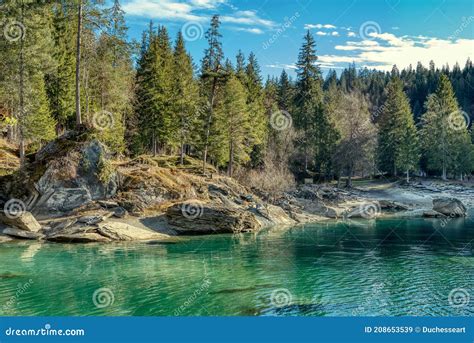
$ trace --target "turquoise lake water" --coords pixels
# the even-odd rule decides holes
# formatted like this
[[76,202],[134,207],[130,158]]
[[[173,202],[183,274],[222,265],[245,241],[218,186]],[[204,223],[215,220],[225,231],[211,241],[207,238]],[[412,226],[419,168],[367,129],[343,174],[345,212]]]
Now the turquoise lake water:
[[350,221],[307,225],[293,228],[265,230],[257,234],[223,235],[184,238],[178,243],[91,244],[85,245],[42,244],[34,242],[4,243],[0,245],[0,315],[28,315],[57,316],[70,315],[153,316],[198,315],[263,315],[348,316],[410,315],[423,316],[474,316],[474,223],[471,219],[447,220],[410,219],[405,220]]

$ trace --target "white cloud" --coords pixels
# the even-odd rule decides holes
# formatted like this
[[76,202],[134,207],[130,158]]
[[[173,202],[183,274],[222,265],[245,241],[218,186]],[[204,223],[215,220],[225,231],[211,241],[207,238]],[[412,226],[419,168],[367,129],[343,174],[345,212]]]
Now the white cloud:
[[336,26],[329,24],[305,24],[304,28],[306,29],[304,30],[315,29],[336,29]]
[[202,21],[204,18],[191,12],[199,6],[193,5],[190,3],[177,2],[172,0],[162,0],[158,1],[154,0],[133,0],[123,5],[123,8],[126,13],[130,15],[139,16],[149,18],[164,19],[186,21]]
[[247,10],[245,11],[238,11],[231,16],[227,15],[221,16],[221,21],[224,22],[236,24],[251,25],[256,25],[265,27],[270,28],[275,26],[275,23],[273,21],[260,18],[255,11]]
[[339,36],[339,32],[335,31],[330,33],[332,34],[330,35],[335,36]]
[[410,64],[415,65],[418,61],[427,66],[432,59],[438,67],[447,63],[452,66],[457,62],[463,64],[473,53],[474,39],[457,39],[455,40],[421,36],[399,36],[389,33],[372,33],[369,39],[358,41],[349,41],[342,45],[336,45],[334,49],[347,52],[347,55],[324,55],[319,57],[320,62],[336,66],[341,63],[349,63],[353,61],[359,65],[382,70],[390,70],[395,63],[400,69],[406,67]]
[[356,37],[356,33],[354,32],[349,31],[347,34],[348,37]]
[[288,69],[293,70],[297,69],[296,65],[294,64],[289,64],[275,63],[277,64],[272,64],[266,65],[264,66],[270,68],[283,69]]
[[[217,8],[223,4],[228,5],[226,0],[187,0],[183,1],[177,0],[133,0],[124,4],[123,8],[126,14],[136,16],[152,19],[157,19],[175,21],[192,21],[205,22],[209,20],[210,14],[208,10]],[[237,25],[252,26],[257,26],[265,28],[273,28],[276,24],[272,21],[259,17],[256,11],[252,10],[237,10],[232,6],[228,6],[232,13],[222,15],[220,18],[223,23],[229,23]],[[248,29],[247,32],[256,33],[261,33],[256,29]]]
[[195,5],[202,8],[210,8],[208,9],[216,8],[218,5],[226,3],[226,0],[191,0],[190,2]]
[[329,34],[327,33],[322,31],[318,31],[317,30],[316,35],[321,36],[325,36]]
[[264,34],[264,31],[258,28],[236,28],[237,31],[241,31],[256,34]]

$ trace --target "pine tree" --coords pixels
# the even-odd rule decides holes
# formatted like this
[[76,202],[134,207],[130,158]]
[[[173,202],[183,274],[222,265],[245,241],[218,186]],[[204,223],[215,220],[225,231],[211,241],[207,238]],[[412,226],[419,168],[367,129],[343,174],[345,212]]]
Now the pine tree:
[[46,88],[52,113],[57,123],[56,133],[61,134],[72,120],[75,114],[75,97],[74,82],[75,58],[74,45],[71,38],[74,29],[70,20],[70,16],[72,15],[71,6],[63,2],[56,2],[52,10],[53,16],[53,34],[54,46],[52,55],[54,63],[54,68],[46,73],[45,77],[46,81]]
[[233,176],[235,166],[243,164],[249,161],[251,148],[246,141],[252,125],[250,120],[247,102],[247,95],[244,87],[235,76],[231,76],[225,86],[223,93],[223,100],[218,114],[223,118],[219,121],[223,124],[222,130],[225,139],[224,143],[228,153],[227,159],[227,170],[229,176]]
[[216,145],[214,140],[219,138],[211,134],[212,127],[215,123],[213,113],[218,104],[217,100],[220,87],[226,75],[222,63],[224,56],[222,50],[221,35],[219,31],[220,23],[219,15],[214,15],[211,20],[211,24],[205,35],[208,42],[208,48],[205,50],[201,68],[201,92],[203,97],[207,98],[208,106],[205,107],[207,111],[202,115],[203,129],[203,173],[205,171],[210,145]]
[[112,8],[106,11],[108,23],[108,31],[99,35],[93,46],[94,51],[89,58],[84,58],[84,69],[87,76],[84,88],[85,117],[93,126],[97,126],[97,117],[102,116],[105,122],[100,129],[98,136],[113,152],[123,152],[125,147],[124,137],[125,133],[125,119],[131,111],[130,103],[133,95],[130,86],[133,80],[132,52],[127,40],[127,27],[125,26],[124,13],[121,9],[119,2],[116,0]]
[[416,170],[419,165],[420,157],[420,153],[418,135],[414,122],[410,115],[410,118],[406,118],[404,131],[402,139],[395,153],[395,165],[398,170],[404,170],[406,174],[406,178],[407,184],[410,180],[409,176],[410,171]]
[[152,150],[154,155],[156,155],[159,143],[163,149],[167,146],[177,146],[177,141],[174,128],[176,127],[173,119],[171,107],[172,95],[172,81],[173,57],[168,33],[166,27],[160,26],[155,39],[151,42],[152,62],[152,90],[153,96],[152,101],[151,121],[147,124],[151,126],[152,134]]
[[193,128],[197,125],[197,107],[199,94],[197,84],[193,77],[193,66],[191,56],[186,52],[182,33],[179,31],[176,41],[174,50],[173,83],[174,121],[179,125],[178,132],[180,151],[180,160],[181,166],[184,162],[185,146],[191,144]]
[[311,147],[315,134],[316,117],[321,109],[322,96],[321,75],[319,68],[316,64],[317,60],[314,38],[308,30],[304,38],[304,41],[299,53],[297,65],[297,77],[295,103],[295,108],[294,123],[296,128],[302,132],[302,138],[300,146],[302,150],[304,161],[303,160],[304,171],[308,171],[310,153]]
[[[12,97],[10,106],[13,110],[15,118],[15,135],[19,144],[20,158],[21,164],[25,164],[25,153],[27,142],[27,123],[34,114],[32,109],[41,107],[39,103],[40,99],[28,96],[38,77],[42,77],[42,71],[52,67],[51,53],[52,49],[52,40],[50,28],[52,23],[52,17],[48,14],[51,6],[29,1],[14,2],[2,9],[1,18],[6,24],[3,32],[6,39],[0,39],[2,45],[0,50],[9,52],[7,57],[2,61],[4,65],[2,72],[4,80],[3,84],[13,86],[15,91],[9,92]],[[17,21],[22,25],[8,25]],[[7,31],[10,26],[14,28],[12,32]]]
[[281,74],[279,79],[278,92],[278,106],[283,110],[290,112],[292,111],[292,103],[294,95],[294,91],[288,75],[284,69]]
[[248,145],[252,152],[251,158],[253,167],[263,163],[264,144],[266,140],[268,123],[263,102],[263,88],[260,73],[260,68],[254,54],[250,53],[245,70],[245,86],[247,94],[247,99],[246,101],[250,115],[250,130],[246,139]]
[[45,89],[44,78],[42,73],[37,73],[31,83],[31,87],[28,92],[27,96],[35,99],[30,115],[26,116],[24,124],[25,128],[25,137],[29,142],[34,143],[39,147],[44,143],[49,141],[55,138],[55,132],[56,122],[52,116],[49,106],[48,100]]
[[414,126],[413,117],[408,99],[406,95],[403,91],[403,85],[401,81],[398,77],[393,77],[387,88],[387,99],[382,107],[382,110],[377,121],[379,127],[378,144],[378,154],[379,169],[390,174],[395,175],[400,167],[405,171],[413,169],[417,163],[416,141],[407,142],[406,139],[409,139],[413,134]]
[[240,49],[236,57],[236,66],[235,70],[236,76],[242,84],[246,84],[246,73],[245,75],[246,70],[246,66],[245,57],[241,50]]
[[464,173],[468,170],[472,170],[472,164],[470,160],[472,148],[470,141],[466,122],[462,112],[460,110],[450,82],[446,75],[442,74],[440,78],[438,87],[435,93],[429,96],[426,105],[426,111],[422,117],[422,130],[421,134],[423,147],[423,152],[426,158],[428,168],[433,171],[440,171],[443,179],[446,179],[448,172],[458,173]]

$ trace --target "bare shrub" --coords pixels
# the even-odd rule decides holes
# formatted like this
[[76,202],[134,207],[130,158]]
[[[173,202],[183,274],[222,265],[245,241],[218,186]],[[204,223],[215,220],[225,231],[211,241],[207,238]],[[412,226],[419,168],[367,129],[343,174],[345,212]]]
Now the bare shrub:
[[295,188],[296,182],[293,174],[288,167],[290,159],[294,151],[293,145],[294,133],[291,128],[283,132],[274,132],[269,142],[263,161],[263,165],[257,169],[240,169],[236,175],[237,179],[243,184],[250,187],[264,199],[271,202],[285,192]]

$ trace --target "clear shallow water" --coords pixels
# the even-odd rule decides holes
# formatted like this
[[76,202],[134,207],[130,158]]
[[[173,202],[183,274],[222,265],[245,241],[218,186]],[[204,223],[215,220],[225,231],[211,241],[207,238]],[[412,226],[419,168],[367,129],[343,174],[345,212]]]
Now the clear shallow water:
[[[474,224],[470,219],[452,220],[443,225],[440,220],[417,219],[408,221],[388,220],[315,224],[287,229],[274,229],[252,234],[184,238],[182,242],[171,244],[62,245],[24,242],[0,245],[0,315],[112,315],[116,316],[185,315],[309,315],[320,316],[413,315],[436,316],[457,315],[474,316]],[[457,292],[452,294],[452,306],[448,296],[453,289]]]

